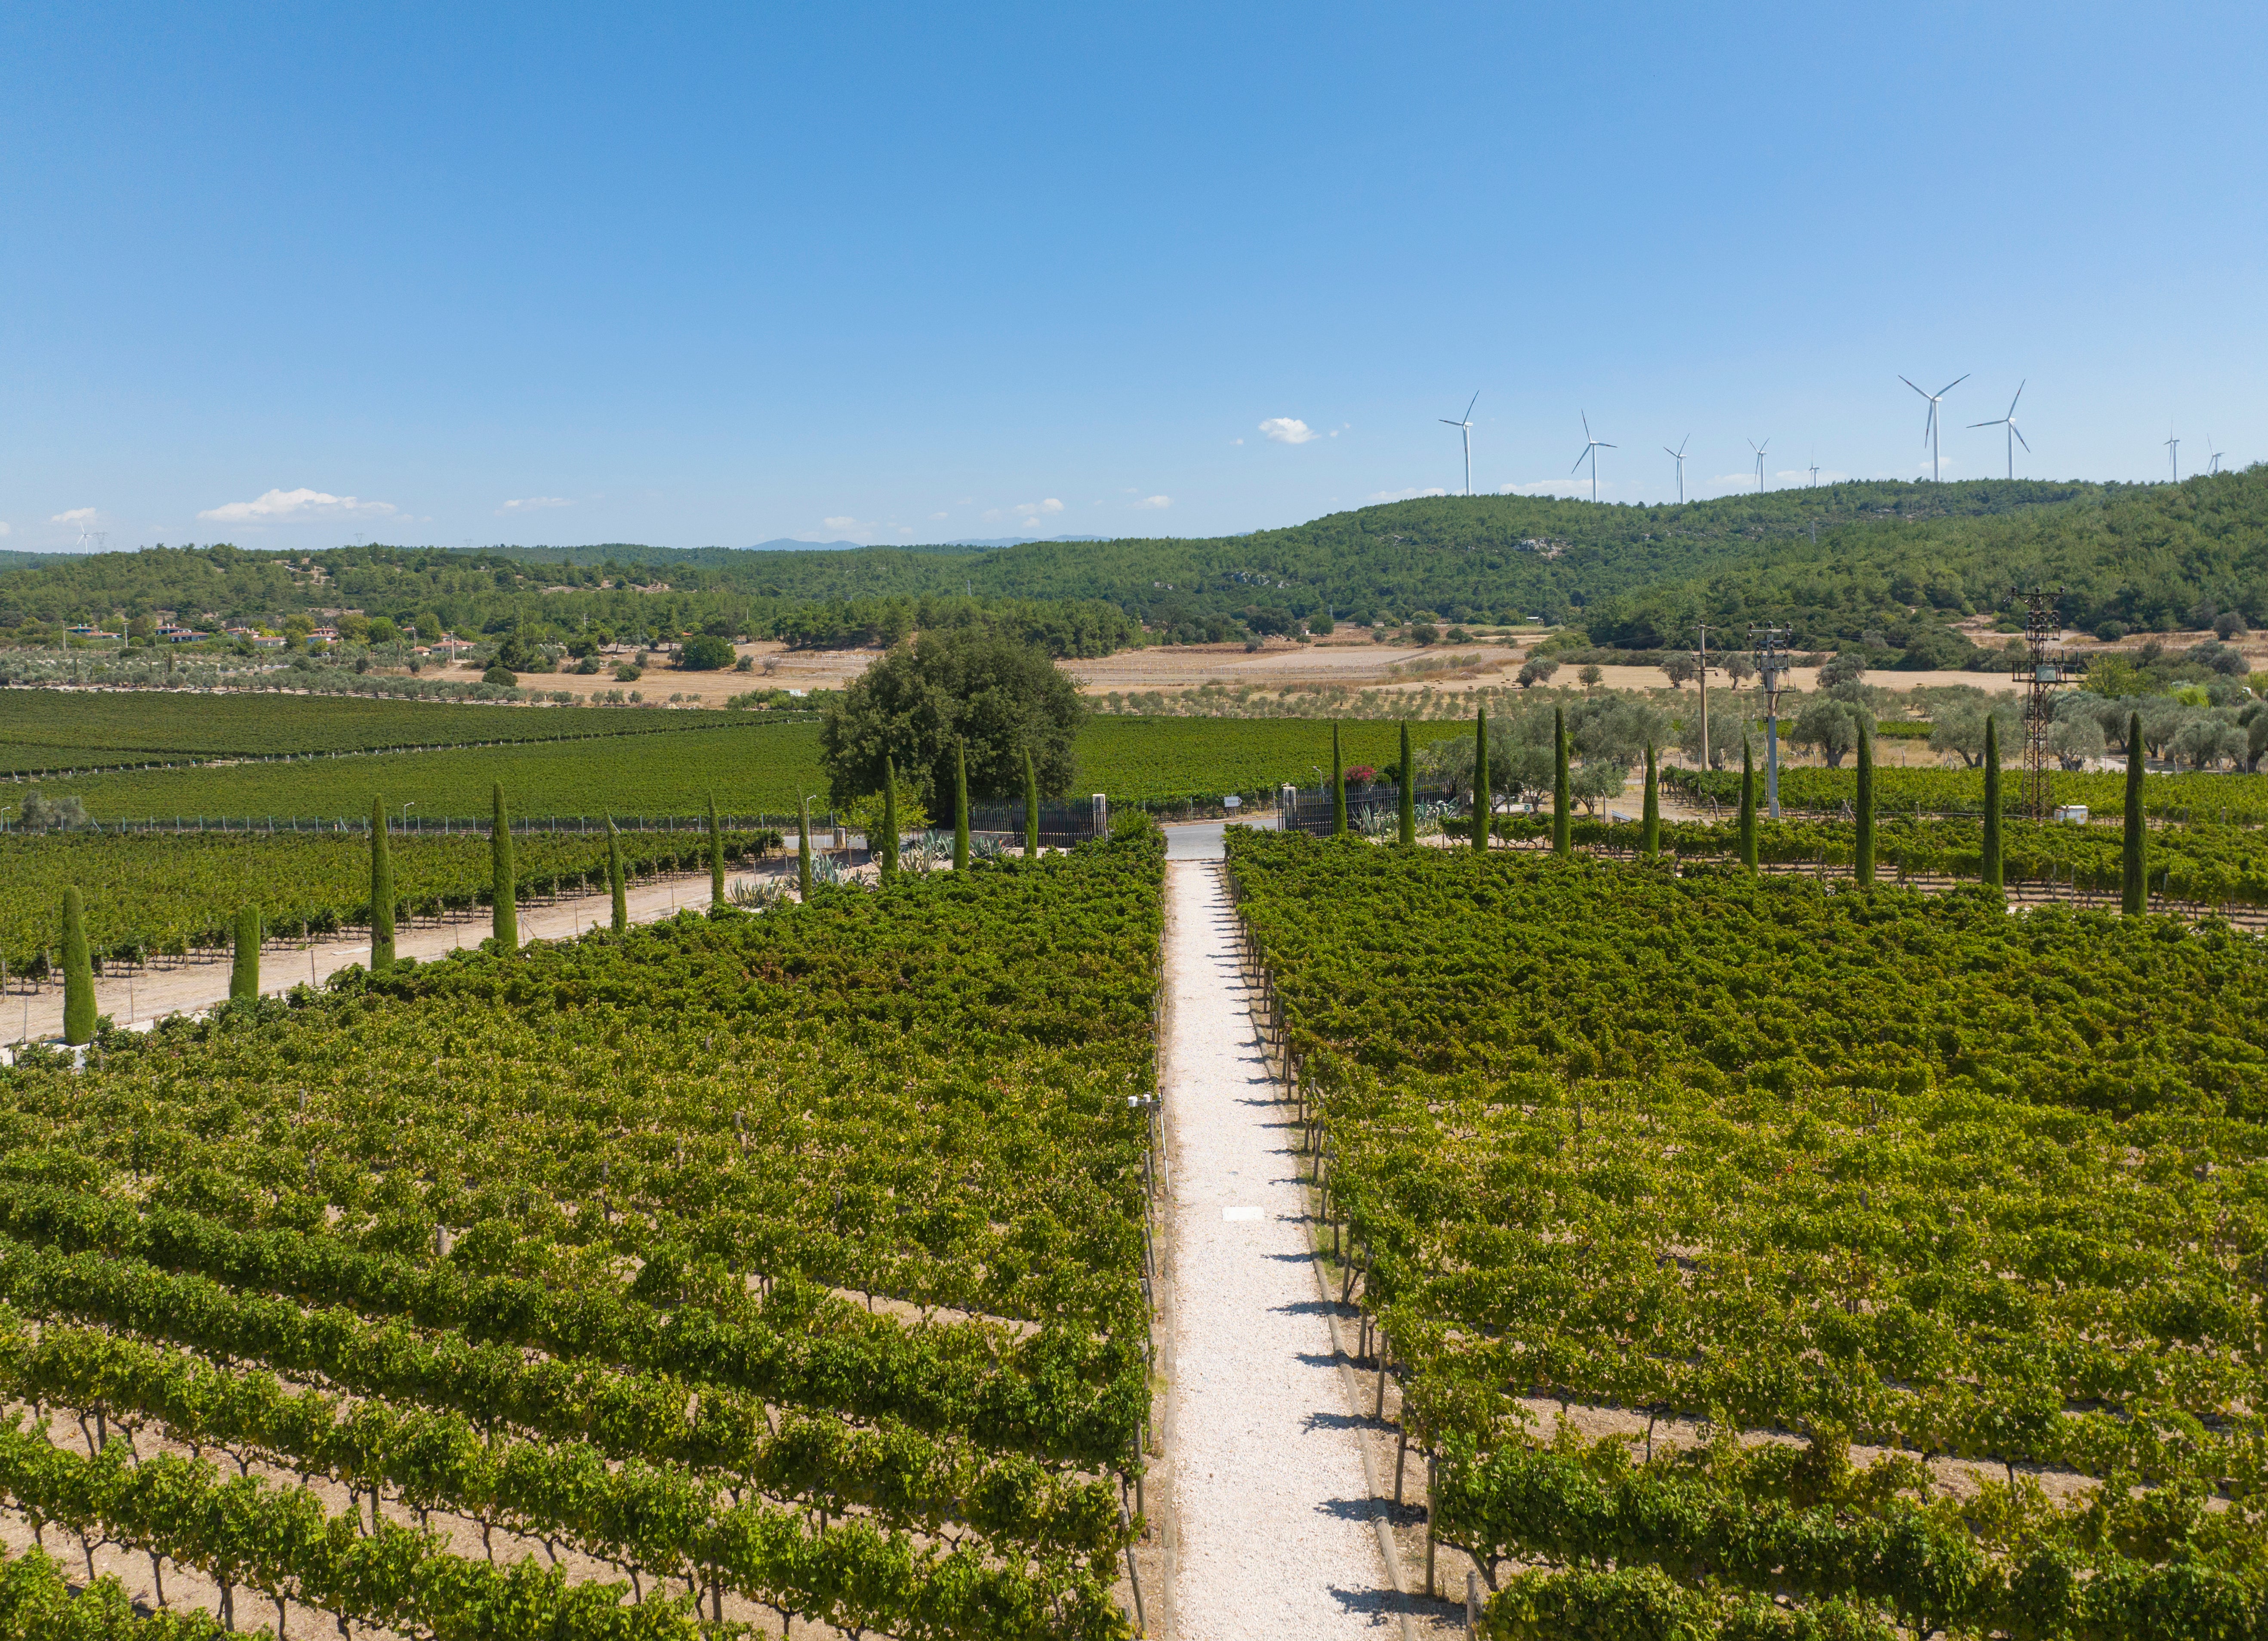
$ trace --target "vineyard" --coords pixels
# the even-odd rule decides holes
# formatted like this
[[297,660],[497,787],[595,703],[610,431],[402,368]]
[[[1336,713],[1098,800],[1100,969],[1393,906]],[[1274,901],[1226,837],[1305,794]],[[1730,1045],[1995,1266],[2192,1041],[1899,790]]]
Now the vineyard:
[[[372,791],[415,803],[424,818],[486,816],[493,782],[502,780],[515,813],[537,815],[691,814],[702,812],[711,791],[728,813],[790,817],[802,796],[827,792],[816,724],[733,721],[716,713],[637,714],[643,728],[659,722],[676,731],[512,746],[225,767],[130,771],[43,783],[48,796],[77,795],[98,820],[217,816],[340,817],[365,813]],[[1329,722],[1153,719],[1094,717],[1080,730],[1073,795],[1103,791],[1120,806],[1270,794],[1285,781],[1312,786],[1330,761]],[[1385,767],[1398,754],[1395,725],[1366,722],[1345,725],[1346,764]],[[379,709],[420,717],[487,710],[528,723],[578,725],[600,718],[599,712],[414,707]],[[1457,724],[1413,727],[1417,740],[1460,732]],[[222,703],[271,707],[298,703]]]
[[[2154,818],[2190,822],[2257,826],[2268,823],[2268,783],[2257,776],[2218,773],[2146,775],[2144,784],[2145,812]],[[1884,767],[1875,772],[1877,806],[1881,814],[1982,813],[1984,788],[1983,770]],[[1782,808],[1829,813],[1847,813],[1856,796],[1856,770],[1802,766],[1781,769],[1778,782]],[[2050,776],[2052,805],[2086,805],[2096,815],[2117,815],[2124,806],[2124,772],[2055,772]],[[1663,772],[1664,784],[1727,806],[1739,803],[1740,773],[1669,769]],[[2021,781],[2010,777],[2004,786],[2004,810],[2021,807]]]
[[571,712],[504,706],[451,705],[295,696],[0,688],[0,776],[63,769],[85,770],[240,758],[253,759],[493,743],[535,742],[713,727],[722,721],[714,716],[597,708]]
[[[59,950],[58,911],[65,887],[77,886],[85,896],[88,938],[99,960],[131,962],[180,957],[226,946],[233,916],[251,905],[273,935],[322,934],[369,922],[371,897],[368,834],[285,835],[60,835],[0,837],[0,867],[13,892],[0,906],[0,958],[11,976],[46,974],[48,953]],[[436,918],[489,903],[493,878],[488,838],[468,833],[454,836],[397,835],[390,843],[400,916]],[[604,833],[538,833],[515,835],[515,875],[519,894],[534,897],[603,889],[608,877]],[[705,861],[706,835],[690,832],[625,832],[619,840],[626,871],[634,874],[696,869]],[[779,832],[727,832],[728,859],[780,847]]]
[[1322,1212],[1385,1386],[1392,1378],[1439,1554],[1476,1574],[1487,1637],[2219,1637],[2257,1634],[2268,1617],[2268,1431],[2259,1319],[2268,1239],[2268,953],[2220,927],[2046,909],[2013,917],[1992,892],[1833,891],[1807,879],[1503,853],[1392,849],[1233,832],[1230,869],[1278,1048],[1292,1068],[1321,1174]]
[[[2153,828],[2145,834],[2144,873],[2150,893],[2208,907],[2268,907],[2268,833],[2235,826],[2201,825]],[[2115,826],[2005,820],[2002,842],[2003,881],[2011,886],[2034,884],[2084,894],[2117,896],[2121,888],[2123,832]],[[1879,822],[1874,845],[1878,869],[1899,878],[1938,877],[1982,880],[1983,828],[1977,820],[1892,817]],[[1757,857],[1764,865],[1849,869],[1856,853],[1856,822],[1806,818],[1757,822]],[[1682,861],[1731,861],[1739,856],[1738,825],[1664,822],[1660,828],[1660,848]],[[1635,857],[1644,839],[1640,824],[1573,819],[1571,841],[1579,848]],[[1550,815],[1498,816],[1491,833],[1518,843],[1543,846],[1550,836]],[[1469,820],[1449,820],[1444,828],[1469,838]]]
[[[191,1584],[239,1628],[310,1608],[343,1634],[661,1637],[832,1630],[912,1637],[1121,1637],[1149,1375],[1145,1216],[1162,847],[1154,831],[1125,833],[1041,864],[1012,860],[749,916],[733,909],[506,955],[469,953],[372,980],[357,970],[295,1008],[273,999],[111,1039],[82,1073],[39,1051],[0,1076],[0,1379],[17,1412],[0,1433],[0,1491],[55,1553],[148,1567],[158,1590]],[[29,1560],[0,1579],[55,1606],[52,1570]]]
[[[124,772],[42,783],[48,796],[77,795],[96,820],[195,817],[350,817],[366,814],[372,792],[383,792],[396,806],[409,801],[422,818],[474,819],[488,815],[493,784],[501,780],[514,813],[556,816],[700,813],[712,789],[720,808],[733,813],[792,816],[801,796],[826,791],[815,724],[735,721],[721,714],[688,712],[641,717],[701,727],[702,733],[679,730],[571,740],[342,757],[318,756],[296,762]],[[549,712],[514,709],[515,715],[541,723],[556,721]],[[579,711],[557,714],[559,724],[585,722]]]

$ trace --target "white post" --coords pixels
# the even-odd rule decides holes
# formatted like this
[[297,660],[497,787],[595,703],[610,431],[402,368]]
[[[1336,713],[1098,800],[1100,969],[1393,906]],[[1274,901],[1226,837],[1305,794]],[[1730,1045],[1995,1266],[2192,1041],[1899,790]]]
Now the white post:
[[1094,828],[1096,836],[1107,835],[1109,829],[1108,805],[1106,794],[1098,792],[1092,794]]

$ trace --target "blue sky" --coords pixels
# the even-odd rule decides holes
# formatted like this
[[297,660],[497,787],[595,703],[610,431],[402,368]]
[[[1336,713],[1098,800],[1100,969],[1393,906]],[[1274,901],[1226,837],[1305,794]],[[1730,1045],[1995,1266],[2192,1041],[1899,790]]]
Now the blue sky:
[[0,13],[0,548],[198,541],[299,548],[354,541],[746,544],[777,536],[884,541],[1024,534],[1233,533],[1463,482],[1454,418],[1473,394],[1475,488],[1572,488],[1584,410],[1602,439],[1602,499],[1669,500],[1672,445],[1690,435],[1690,494],[1755,483],[1749,441],[1769,438],[1768,482],[1925,473],[1923,386],[1972,373],[1946,402],[1947,476],[2001,473],[2000,416],[2021,379],[2019,475],[2161,477],[2170,430],[2183,467],[2265,458],[2262,70],[2268,15],[2257,6],[945,8],[136,6],[17,4]]

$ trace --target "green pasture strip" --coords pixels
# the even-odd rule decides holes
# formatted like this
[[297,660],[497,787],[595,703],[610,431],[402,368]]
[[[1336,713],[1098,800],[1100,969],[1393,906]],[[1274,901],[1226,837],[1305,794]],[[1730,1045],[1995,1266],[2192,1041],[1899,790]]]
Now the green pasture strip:
[[528,708],[278,695],[0,688],[0,774],[234,757],[258,758],[494,742],[539,741],[711,728],[728,721],[722,715],[622,708]]

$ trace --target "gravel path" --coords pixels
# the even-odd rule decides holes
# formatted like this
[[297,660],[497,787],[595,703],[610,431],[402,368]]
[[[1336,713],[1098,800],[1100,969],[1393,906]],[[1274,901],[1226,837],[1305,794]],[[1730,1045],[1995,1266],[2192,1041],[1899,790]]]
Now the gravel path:
[[1166,977],[1169,998],[1163,1072],[1172,1171],[1169,1457],[1174,1530],[1170,1602],[1174,1641],[1248,1641],[1388,1634],[1399,1606],[1376,1538],[1369,1487],[1312,1264],[1305,1200],[1289,1144],[1287,1115],[1263,1067],[1232,943],[1233,922],[1217,861],[1174,859],[1167,866]]

